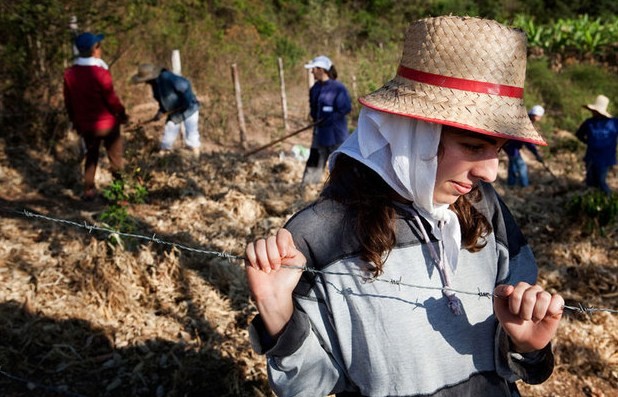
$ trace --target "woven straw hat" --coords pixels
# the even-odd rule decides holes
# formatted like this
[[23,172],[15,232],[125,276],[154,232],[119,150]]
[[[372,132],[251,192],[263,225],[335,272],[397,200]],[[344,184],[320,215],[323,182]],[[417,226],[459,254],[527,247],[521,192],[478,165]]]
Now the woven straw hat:
[[606,96],[602,95],[598,95],[595,100],[595,104],[590,104],[584,105],[585,108],[592,111],[595,111],[604,116],[610,118],[612,117],[610,113],[606,110],[609,104],[609,100]]
[[479,133],[545,145],[545,141],[532,125],[523,100],[526,60],[527,40],[525,34],[520,30],[507,27],[494,21],[469,17],[444,16],[424,19],[412,23],[406,33],[402,58],[396,76],[381,88],[359,99],[364,106],[386,112],[466,129]]
[[138,71],[131,79],[131,83],[134,84],[140,83],[155,79],[158,77],[162,69],[162,68],[156,65],[152,64],[142,64],[138,66]]

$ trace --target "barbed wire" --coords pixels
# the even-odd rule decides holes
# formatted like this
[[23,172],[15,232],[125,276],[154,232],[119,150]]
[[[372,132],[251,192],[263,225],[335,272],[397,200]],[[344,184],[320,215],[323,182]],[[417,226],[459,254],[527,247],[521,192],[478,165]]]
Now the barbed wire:
[[[81,223],[69,220],[56,218],[36,213],[26,210],[17,211],[12,209],[11,212],[31,218],[35,218],[88,230],[88,232],[98,231],[113,235],[121,236],[143,240],[166,246],[174,247],[180,250],[201,254],[221,257],[230,260],[242,260],[247,259],[243,256],[235,255],[217,251],[191,247],[174,242],[163,240],[159,238],[154,233],[152,237],[138,234],[122,232],[109,228],[89,224],[86,222]],[[490,292],[480,291],[469,291],[456,289],[448,287],[437,287],[408,283],[405,282],[401,279],[388,279],[377,277],[367,277],[352,273],[333,272],[302,266],[282,265],[282,267],[289,269],[295,269],[315,274],[332,275],[347,275],[360,279],[364,282],[382,282],[403,287],[429,290],[448,291],[456,293],[477,296],[481,298],[491,298],[497,296]],[[595,312],[605,312],[617,314],[618,310],[607,308],[599,308],[580,304],[576,306],[570,305],[563,305],[563,309],[579,313],[591,314]],[[338,291],[343,295],[347,294],[345,290]]]
[[244,259],[244,256],[239,256],[217,251],[191,247],[181,244],[175,242],[171,242],[160,239],[154,234],[150,237],[137,234],[118,231],[113,229],[89,224],[85,222],[81,223],[64,219],[60,219],[38,214],[25,210],[16,213],[22,213],[27,217],[41,219],[57,223],[69,225],[74,227],[86,229],[90,233],[97,231],[119,236],[132,238],[154,242],[161,245],[175,247],[181,250],[208,255],[212,255],[228,259]]
[[[350,273],[332,272],[320,270],[303,266],[282,265],[282,267],[293,269],[296,269],[316,274],[333,275],[340,275],[345,274],[359,278],[366,282],[382,282],[395,285],[419,289],[443,291],[448,291],[456,293],[477,296],[481,298],[498,298],[500,297],[490,292],[479,291],[469,291],[451,288],[449,287],[437,287],[414,284],[403,282],[402,279],[387,279],[376,277],[368,277],[357,275]],[[577,306],[565,305],[561,308],[580,313],[606,312],[613,313],[618,313],[616,309],[588,307],[580,304]],[[345,291],[340,290],[339,293],[346,295]]]

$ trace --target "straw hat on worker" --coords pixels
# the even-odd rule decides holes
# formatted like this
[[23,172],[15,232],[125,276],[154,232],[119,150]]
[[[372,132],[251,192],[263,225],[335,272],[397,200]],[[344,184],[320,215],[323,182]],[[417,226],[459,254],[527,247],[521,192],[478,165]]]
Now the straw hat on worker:
[[132,76],[131,80],[130,80],[132,84],[136,84],[145,82],[156,79],[162,71],[162,68],[156,65],[147,63],[146,64],[142,64],[138,66],[138,72]]
[[527,50],[527,40],[524,31],[507,27],[494,21],[470,17],[447,16],[436,18],[427,18],[411,24],[406,33],[403,54],[395,77],[379,89],[359,99],[364,106],[375,110],[465,129],[483,134],[545,145],[544,139],[533,127],[523,100]]
[[602,95],[598,95],[595,100],[594,104],[587,104],[582,106],[591,111],[596,112],[608,118],[612,117],[610,113],[606,110],[609,104],[609,100],[606,96]]

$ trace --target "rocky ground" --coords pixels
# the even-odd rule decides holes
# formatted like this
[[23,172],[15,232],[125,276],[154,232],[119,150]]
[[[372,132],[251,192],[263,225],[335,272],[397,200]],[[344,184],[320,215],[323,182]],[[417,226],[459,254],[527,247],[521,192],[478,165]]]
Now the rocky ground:
[[[26,147],[10,147],[0,141],[0,204],[2,219],[0,226],[0,376],[0,395],[14,396],[269,396],[264,358],[253,353],[248,343],[247,324],[255,313],[245,284],[242,261],[223,258],[220,254],[242,255],[247,241],[278,229],[287,218],[317,196],[317,187],[303,190],[298,187],[305,163],[291,155],[292,144],[309,145],[308,132],[247,158],[235,145],[220,146],[208,140],[199,158],[181,149],[163,157],[157,153],[160,126],[150,125],[127,132],[127,157],[132,181],[141,181],[149,193],[144,204],[125,202],[127,232],[142,236],[137,238],[89,228],[93,225],[106,228],[100,216],[111,207],[103,198],[86,204],[80,200],[81,179],[77,138],[72,134],[43,152]],[[504,160],[496,186],[520,223],[538,258],[541,282],[546,288],[563,294],[568,304],[618,309],[617,227],[595,228],[582,218],[569,215],[566,209],[573,197],[583,194],[581,155],[569,151],[544,152],[547,168],[529,158],[532,187],[508,190],[504,185],[506,174]],[[546,383],[536,386],[520,385],[524,396],[618,396],[618,314],[599,312],[588,314],[567,312],[555,344],[557,361],[554,373]],[[97,182],[103,188],[111,183],[106,161],[102,160]],[[250,147],[258,147],[274,137],[249,135]],[[570,141],[572,136],[564,132],[555,135],[556,142]],[[612,187],[618,190],[616,171],[609,176]]]

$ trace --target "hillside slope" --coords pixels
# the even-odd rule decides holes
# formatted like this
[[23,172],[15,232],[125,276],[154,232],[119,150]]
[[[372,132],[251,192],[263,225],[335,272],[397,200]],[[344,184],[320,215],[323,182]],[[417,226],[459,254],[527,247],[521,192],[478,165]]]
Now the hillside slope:
[[[23,210],[81,224],[102,226],[98,218],[109,205],[102,200],[86,204],[79,200],[81,179],[74,136],[55,145],[48,155],[25,147],[0,147],[0,170],[2,221],[0,225],[0,283],[7,287],[0,290],[0,389],[8,396],[158,396],[271,396],[266,379],[264,358],[254,354],[249,345],[246,326],[256,311],[250,301],[241,262],[161,244],[171,242],[210,251],[241,255],[247,241],[277,230],[291,214],[316,196],[318,188],[301,191],[299,184],[304,164],[289,155],[291,143],[309,144],[308,135],[247,158],[234,149],[209,142],[209,150],[196,161],[181,150],[163,158],[155,154],[160,132],[158,126],[150,125],[127,134],[127,156],[150,192],[145,204],[127,205],[134,232],[151,240],[111,235],[39,217],[27,217]],[[537,163],[530,161],[532,187],[505,190],[505,165],[502,161],[497,188],[521,224],[536,253],[540,267],[542,285],[565,296],[568,304],[618,308],[617,228],[607,229],[604,236],[586,234],[585,225],[569,218],[564,209],[571,196],[584,193],[579,155],[569,153],[547,156],[547,163],[556,179]],[[554,375],[543,386],[521,386],[526,396],[617,396],[618,378],[618,315],[605,313],[586,315],[567,313],[556,341],[557,366]],[[100,186],[105,186],[110,177],[104,159],[98,175]],[[249,137],[253,148],[269,141],[269,136],[254,134]],[[611,187],[618,190],[618,175],[610,174]]]

